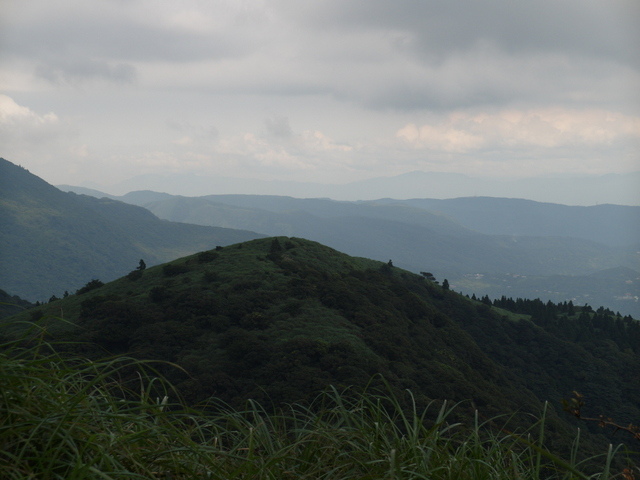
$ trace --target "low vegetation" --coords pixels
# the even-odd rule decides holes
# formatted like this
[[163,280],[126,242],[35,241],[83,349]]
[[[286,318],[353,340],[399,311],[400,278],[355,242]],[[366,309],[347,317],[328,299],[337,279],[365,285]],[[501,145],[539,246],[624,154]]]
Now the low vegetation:
[[[481,421],[477,413],[469,424],[452,421],[458,406],[436,401],[420,409],[407,390],[401,400],[388,390],[342,391],[330,387],[309,405],[291,404],[269,413],[258,403],[249,400],[241,410],[211,402],[198,411],[180,406],[178,393],[168,383],[156,377],[150,363],[119,357],[93,361],[61,355],[42,339],[44,331],[37,334],[35,340],[22,339],[0,345],[0,374],[4,382],[0,394],[0,466],[4,479],[266,479],[532,479],[635,479],[633,467],[612,468],[615,457],[624,465],[625,453],[620,447],[611,447],[602,454],[578,462],[579,434],[569,457],[563,458],[545,448],[545,410],[524,429],[511,432],[506,416]],[[122,371],[134,368],[138,374],[137,386],[122,384]]]
[[[637,461],[637,446],[632,436],[584,419],[611,417],[619,425],[636,424],[640,415],[640,329],[636,320],[605,309],[520,299],[467,298],[424,276],[415,275],[384,262],[351,257],[306,239],[279,237],[220,247],[151,268],[136,260],[134,273],[107,284],[94,279],[80,291],[9,317],[0,332],[3,359],[4,431],[0,450],[6,451],[6,463],[48,472],[41,478],[52,478],[55,461],[33,453],[48,450],[89,470],[60,474],[60,478],[76,478],[124,468],[142,477],[176,478],[500,478],[602,478],[634,479],[626,458]],[[562,411],[561,399],[571,397],[573,390],[587,395],[579,416]],[[31,321],[41,332],[42,342],[24,342]],[[609,447],[625,442],[628,449]]]

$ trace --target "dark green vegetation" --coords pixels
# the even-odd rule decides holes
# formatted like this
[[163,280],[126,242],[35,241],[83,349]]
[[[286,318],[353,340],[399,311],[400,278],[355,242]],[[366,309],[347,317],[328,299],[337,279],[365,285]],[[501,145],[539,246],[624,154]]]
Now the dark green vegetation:
[[586,275],[560,275],[544,276],[507,274],[493,275],[489,274],[483,275],[471,274],[455,280],[455,289],[459,291],[473,292],[479,296],[488,295],[493,298],[500,298],[506,291],[511,297],[534,298],[544,298],[556,303],[571,299],[575,305],[606,305],[609,309],[626,314],[630,314],[636,318],[640,312],[640,272],[627,267],[617,267]]
[[[365,202],[339,202],[326,199],[301,199],[286,197],[251,195],[214,195],[192,198],[153,192],[133,192],[119,198],[126,202],[146,207],[161,218],[190,223],[248,229],[269,235],[296,236],[315,240],[349,254],[385,261],[392,256],[397,266],[416,272],[428,269],[440,279],[447,277],[454,290],[499,297],[507,292],[513,296],[538,297],[558,302],[571,299],[575,302],[603,305],[626,314],[640,316],[640,260],[636,252],[640,249],[640,207],[609,205],[575,207],[504,198],[463,198],[447,200],[381,200]],[[622,265],[626,274],[609,282],[602,280]],[[481,281],[472,281],[478,273],[484,276]]]
[[[531,419],[526,428],[511,431],[507,417],[481,421],[476,417],[470,424],[451,423],[458,407],[437,401],[421,409],[406,391],[401,399],[386,391],[357,394],[328,390],[309,406],[293,404],[269,414],[256,402],[248,402],[244,409],[234,409],[219,404],[204,413],[176,404],[174,389],[154,376],[148,364],[124,358],[95,361],[64,357],[50,349],[50,345],[36,339],[29,347],[24,338],[17,342],[0,344],[0,372],[3,381],[0,393],[0,467],[3,479],[164,479],[263,480],[280,479],[347,480],[356,479],[508,480],[612,479],[626,471],[633,478],[619,447],[580,461],[580,443],[577,437],[572,452],[563,459],[545,448],[546,425],[544,411],[540,420]],[[132,370],[140,375],[134,391],[121,384],[124,371]],[[160,397],[151,396],[150,391],[160,392]]]
[[[560,411],[560,400],[571,396],[574,389],[586,395],[588,407],[594,414],[605,413],[624,423],[640,419],[640,363],[637,321],[604,310],[596,312],[566,305],[516,303],[513,311],[491,306],[489,300],[476,302],[421,277],[384,263],[347,256],[315,242],[282,237],[275,239],[262,239],[204,252],[145,270],[137,279],[125,277],[82,294],[55,301],[27,312],[24,317],[46,327],[52,339],[86,342],[68,349],[94,358],[106,352],[174,362],[185,371],[166,365],[157,366],[191,405],[215,396],[237,407],[251,397],[267,406],[310,401],[327,386],[364,388],[374,374],[382,374],[396,395],[410,388],[419,407],[439,398],[463,402],[453,418],[471,418],[476,407],[484,418],[508,412],[540,413],[544,400],[549,400],[548,437],[553,444],[567,444],[573,420]],[[71,325],[52,318],[62,315]]]
[[52,295],[61,296],[65,290],[74,291],[94,276],[106,281],[118,278],[134,268],[142,257],[150,264],[155,264],[219,245],[224,245],[262,236],[254,233],[221,228],[179,224],[159,219],[145,209],[116,201],[62,192],[22,168],[0,158],[0,287],[10,293],[34,301],[48,300]]

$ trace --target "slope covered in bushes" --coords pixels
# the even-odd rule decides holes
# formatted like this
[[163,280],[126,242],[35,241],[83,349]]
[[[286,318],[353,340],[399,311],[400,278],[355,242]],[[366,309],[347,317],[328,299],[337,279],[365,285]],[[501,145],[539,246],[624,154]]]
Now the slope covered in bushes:
[[[22,316],[46,326],[53,339],[83,342],[67,348],[94,358],[108,353],[172,362],[158,366],[192,406],[215,396],[236,407],[250,398],[271,406],[309,401],[327,386],[364,388],[375,374],[382,374],[395,393],[411,388],[419,406],[440,399],[465,402],[457,413],[471,416],[477,407],[486,416],[509,412],[539,412],[545,400],[550,402],[550,437],[567,438],[571,419],[561,411],[560,402],[575,390],[585,394],[594,414],[604,413],[624,422],[636,422],[640,415],[640,379],[633,372],[640,371],[637,351],[628,346],[638,322],[574,307],[572,312],[556,311],[553,321],[535,309],[514,312],[457,294],[423,277],[395,268],[392,262],[385,263],[347,256],[322,245],[302,239],[282,237],[252,241],[200,253],[156,267],[133,271],[127,276],[94,289],[35,308]],[[602,325],[613,325],[623,335],[611,333]],[[583,330],[585,317],[597,321],[597,331],[592,320]]]
[[[332,480],[373,478],[454,480],[498,479],[546,480],[634,477],[623,451],[618,448],[579,460],[579,438],[572,454],[564,458],[546,447],[544,410],[540,419],[530,419],[528,425],[512,431],[507,417],[464,423],[451,422],[458,407],[445,402],[433,402],[420,409],[407,391],[401,399],[386,389],[358,393],[328,389],[309,405],[291,404],[269,413],[256,402],[247,402],[243,408],[232,408],[220,404],[210,405],[207,412],[183,408],[170,385],[156,377],[147,363],[121,358],[92,361],[61,355],[40,339],[30,343],[25,336],[17,342],[0,343],[0,374],[4,383],[0,393],[0,468],[3,479],[14,480],[28,478],[67,479],[73,478],[110,480],[128,478],[167,479],[319,479]],[[122,373],[127,369],[138,373],[137,389],[131,390],[122,385]],[[156,398],[150,392],[161,392]]]

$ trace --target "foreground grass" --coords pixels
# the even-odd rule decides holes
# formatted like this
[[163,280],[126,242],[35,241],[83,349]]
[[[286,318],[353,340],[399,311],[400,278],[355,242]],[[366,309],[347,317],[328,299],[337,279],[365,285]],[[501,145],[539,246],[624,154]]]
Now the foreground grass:
[[[292,405],[272,415],[251,400],[242,412],[222,405],[209,405],[206,413],[191,411],[169,403],[168,399],[178,397],[166,384],[156,378],[147,363],[121,357],[95,362],[64,358],[43,341],[29,342],[22,341],[0,344],[0,477],[4,479],[337,479],[587,479],[634,478],[611,472],[612,457],[620,453],[613,447],[600,458],[589,458],[590,474],[581,473],[587,464],[576,464],[577,440],[573,457],[564,461],[544,448],[544,416],[527,431],[515,435],[490,426],[502,420],[466,425],[448,422],[455,407],[444,403],[419,411],[411,400],[401,402],[392,396],[369,393],[351,395],[330,389],[311,406]],[[133,369],[140,372],[137,386],[125,388],[119,378]]]

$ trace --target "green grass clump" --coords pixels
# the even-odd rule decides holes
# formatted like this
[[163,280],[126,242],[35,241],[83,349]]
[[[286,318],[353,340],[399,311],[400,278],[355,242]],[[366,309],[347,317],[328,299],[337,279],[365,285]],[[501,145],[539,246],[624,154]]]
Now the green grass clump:
[[42,341],[24,348],[19,341],[2,345],[0,356],[0,465],[3,479],[48,478],[153,478],[166,471],[191,475],[203,470],[195,461],[194,443],[189,436],[193,426],[183,414],[169,415],[165,412],[168,397],[152,398],[149,391],[164,391],[164,385],[148,376],[141,378],[142,389],[135,393],[118,383],[118,373],[127,369],[147,370],[145,363],[125,358],[109,359],[97,362],[63,358]]
[[[498,418],[469,425],[452,422],[456,407],[444,402],[419,410],[409,392],[403,400],[388,394],[371,392],[357,394],[329,389],[308,406],[291,405],[272,414],[250,400],[243,411],[212,402],[199,413],[168,403],[168,397],[178,398],[166,383],[156,378],[147,363],[122,357],[96,361],[64,357],[42,340],[21,340],[0,344],[0,476],[4,479],[312,479],[555,479],[616,478],[610,470],[613,448],[601,458],[588,459],[591,465],[600,464],[600,472],[588,476],[580,472],[575,460],[562,461],[544,448],[544,417],[527,431],[516,434],[497,427],[508,423]],[[135,388],[121,384],[121,374],[132,368],[140,372],[139,383]]]

